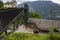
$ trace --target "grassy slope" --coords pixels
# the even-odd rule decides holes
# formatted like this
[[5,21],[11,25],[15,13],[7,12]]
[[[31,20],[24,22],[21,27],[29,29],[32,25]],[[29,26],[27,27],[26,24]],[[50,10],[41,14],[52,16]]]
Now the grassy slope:
[[45,34],[41,35],[34,34],[22,33],[14,33],[10,35],[7,37],[3,39],[6,40],[49,40],[49,35]]

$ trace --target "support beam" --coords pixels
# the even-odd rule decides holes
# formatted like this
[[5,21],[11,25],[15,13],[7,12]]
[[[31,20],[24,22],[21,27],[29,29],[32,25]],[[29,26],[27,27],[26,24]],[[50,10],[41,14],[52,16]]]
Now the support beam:
[[24,4],[24,24],[26,28],[27,26],[28,22],[27,24],[28,17],[28,13],[29,9],[27,4]]
[[13,30],[16,30],[18,27],[17,23],[14,21],[13,24]]
[[13,20],[13,30],[15,30],[16,24]]
[[1,40],[2,40],[1,36],[0,39]]
[[5,33],[7,36],[7,30],[5,28]]
[[17,30],[19,25],[19,20],[20,20],[18,16],[16,26]]

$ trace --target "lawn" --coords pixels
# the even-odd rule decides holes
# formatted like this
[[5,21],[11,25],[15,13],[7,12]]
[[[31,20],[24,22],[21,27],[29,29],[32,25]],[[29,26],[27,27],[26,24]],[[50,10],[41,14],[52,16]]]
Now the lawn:
[[26,33],[15,33],[11,34],[7,37],[2,40],[49,40],[49,35],[45,34],[40,35],[36,34],[32,34]]
[[40,34],[35,34],[23,33],[15,33],[11,34],[3,39],[4,40],[51,40],[50,36],[51,38],[52,37],[52,40],[60,40],[60,33],[53,33],[53,35],[51,36],[51,34],[44,34],[38,35]]

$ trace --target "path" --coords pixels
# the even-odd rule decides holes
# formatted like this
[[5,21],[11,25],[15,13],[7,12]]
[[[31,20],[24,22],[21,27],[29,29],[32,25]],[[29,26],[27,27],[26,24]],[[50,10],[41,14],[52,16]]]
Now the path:
[[26,29],[24,25],[21,25],[15,32],[27,33],[33,33],[33,29],[27,28]]

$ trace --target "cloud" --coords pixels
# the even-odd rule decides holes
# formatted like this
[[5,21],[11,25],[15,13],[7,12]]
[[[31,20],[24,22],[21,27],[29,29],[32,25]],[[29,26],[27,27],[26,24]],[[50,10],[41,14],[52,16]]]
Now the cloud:
[[15,0],[18,2],[22,2],[23,1],[23,2],[30,1],[36,1],[38,0]]
[[[45,1],[43,0],[16,0],[18,4],[23,2],[32,1]],[[4,3],[8,1],[13,1],[11,0],[2,0]]]
[[22,2],[34,1],[39,1],[37,0],[16,0],[17,2],[17,4],[24,3]]
[[38,0],[41,1],[51,1],[49,0]]
[[60,0],[15,0],[18,2],[16,3],[21,3],[29,1],[52,1],[52,2],[60,4]]
[[60,0],[51,0],[52,2],[60,4]]

